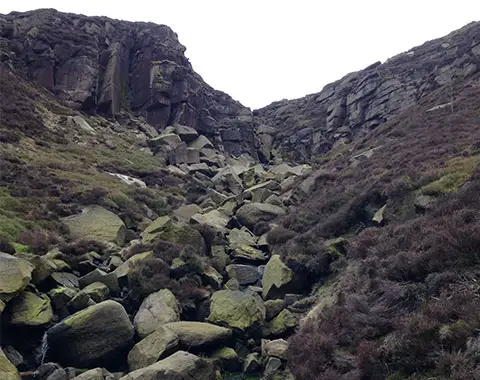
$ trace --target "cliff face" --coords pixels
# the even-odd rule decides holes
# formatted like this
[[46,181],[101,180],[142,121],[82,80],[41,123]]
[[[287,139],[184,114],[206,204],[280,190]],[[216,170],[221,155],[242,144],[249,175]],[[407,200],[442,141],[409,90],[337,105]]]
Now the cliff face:
[[442,38],[428,42],[396,56],[382,64],[376,63],[363,70],[349,74],[337,81],[327,85],[321,92],[294,100],[281,100],[254,112],[261,123],[275,127],[275,147],[279,149],[284,156],[299,161],[309,161],[313,156],[325,154],[337,143],[350,142],[353,138],[364,135],[369,131],[393,118],[425,97],[441,87],[455,97],[455,84],[474,75],[480,68],[480,23],[476,22],[468,25]]
[[226,94],[215,90],[205,83],[199,75],[194,72],[190,63],[184,54],[186,48],[179,43],[177,35],[167,26],[148,23],[134,23],[103,18],[61,13],[50,9],[29,12],[0,15],[0,46],[2,54],[1,62],[6,62],[52,92],[69,107],[89,113],[114,117],[124,112],[131,112],[145,117],[147,121],[159,130],[175,123],[190,126],[215,141],[216,145],[233,154],[249,153],[255,157],[255,142],[250,111]]

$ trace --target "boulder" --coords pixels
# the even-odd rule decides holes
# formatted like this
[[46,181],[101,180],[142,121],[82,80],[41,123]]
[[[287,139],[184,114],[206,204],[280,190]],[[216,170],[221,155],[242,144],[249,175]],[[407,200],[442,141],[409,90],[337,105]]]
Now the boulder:
[[252,230],[256,224],[262,221],[270,221],[275,219],[286,214],[285,210],[277,206],[269,204],[258,203],[252,202],[254,203],[248,203],[241,207],[237,211],[236,216],[239,222],[243,225]]
[[198,149],[189,147],[188,149],[187,147],[187,159],[186,163],[189,164],[199,164],[200,162],[200,153]]
[[200,135],[199,137],[189,144],[190,147],[198,149],[210,148],[212,149],[215,147],[214,146],[210,140],[206,137],[202,135]]
[[285,333],[294,328],[298,325],[298,321],[294,314],[288,310],[284,309],[269,323],[267,327],[269,334],[275,336],[279,336]]
[[170,330],[163,327],[160,327],[135,345],[128,355],[128,364],[130,371],[132,371],[146,367],[156,362],[163,357],[171,353],[176,349],[178,349],[179,345],[177,334]]
[[238,195],[242,193],[243,187],[243,182],[233,168],[229,166],[225,166],[227,167],[220,169],[218,173],[212,178],[212,182],[215,186],[216,190],[221,192],[226,191]]
[[38,295],[25,291],[11,301],[8,305],[9,323],[16,326],[43,326],[52,322],[53,316],[53,312],[49,298],[44,295]]
[[213,266],[207,265],[202,274],[202,278],[205,284],[210,285],[213,289],[217,290],[220,289],[223,283],[223,277]]
[[213,353],[212,357],[218,360],[222,363],[223,368],[228,371],[237,371],[240,365],[239,358],[237,352],[233,348],[227,347],[222,347]]
[[121,280],[125,278],[128,278],[128,275],[130,272],[135,266],[139,262],[153,258],[153,251],[146,251],[148,252],[139,253],[131,257],[117,268],[116,268],[114,272],[119,280]]
[[20,374],[16,368],[8,359],[1,349],[0,350],[0,371],[1,379],[4,380],[21,380]]
[[272,319],[278,315],[285,307],[285,301],[282,299],[274,299],[270,300],[266,300],[264,304],[265,304],[266,312],[266,320],[268,321]]
[[114,301],[108,300],[82,310],[65,319],[49,329],[47,333],[47,340],[49,348],[48,357],[65,365],[69,365],[83,368],[94,365],[99,362],[105,363],[110,360],[120,360],[117,354],[129,345],[134,335],[134,329],[123,306]]
[[156,219],[151,223],[147,226],[147,227],[141,234],[142,241],[146,243],[153,241],[162,230],[171,223],[171,220],[169,216],[163,216]]
[[260,355],[257,353],[252,353],[248,354],[244,362],[243,367],[243,372],[246,373],[256,373],[260,371],[262,366],[261,364]]
[[226,232],[226,227],[230,220],[230,218],[221,212],[217,210],[213,210],[204,214],[196,214],[190,218],[190,222],[193,224],[205,224],[211,227],[220,232]]
[[212,380],[217,379],[215,369],[213,365],[210,361],[201,358],[189,353],[182,351],[178,351],[172,355],[147,367],[134,371],[121,378],[120,380],[154,380],[158,379],[165,380],[179,380],[184,379],[207,380]]
[[187,163],[188,159],[188,149],[187,145],[183,142],[171,150],[168,154],[168,161],[170,165],[178,165],[182,164]]
[[173,332],[177,335],[180,344],[193,348],[213,345],[226,340],[230,338],[233,332],[228,328],[217,326],[211,323],[199,322],[182,321],[180,322],[175,322],[164,325],[165,328]]
[[262,351],[262,357],[276,357],[286,361],[287,358],[288,343],[286,340],[282,339],[270,340],[262,339],[261,345]]
[[260,280],[261,276],[260,272],[256,266],[239,264],[231,264],[226,267],[226,270],[230,278],[236,279],[240,285],[244,286],[253,284]]
[[68,268],[68,264],[61,260],[56,259],[46,256],[40,256],[33,254],[21,253],[23,254],[17,254],[16,256],[25,260],[31,263],[34,267],[32,274],[32,278],[31,282],[36,285],[40,284],[44,281],[53,273],[57,271],[61,271],[63,269]]
[[75,275],[71,273],[65,272],[56,272],[51,275],[52,279],[58,284],[64,287],[69,287],[67,288],[75,289],[79,288],[79,278]]
[[102,302],[108,299],[110,294],[110,290],[109,290],[108,286],[101,282],[95,282],[86,286],[80,293],[82,293],[88,295],[93,301],[97,303]]
[[143,338],[152,333],[161,326],[171,322],[179,321],[180,317],[180,313],[176,298],[170,290],[166,289],[159,290],[160,291],[150,294],[142,303],[134,319],[134,324],[137,332],[140,337]]
[[188,224],[184,223],[172,223],[168,225],[161,231],[157,235],[159,239],[175,244],[181,247],[191,246],[196,254],[200,255],[204,255],[206,249],[204,240],[202,236],[199,231]]
[[187,204],[189,205],[184,205],[180,207],[173,211],[173,213],[179,220],[188,221],[189,221],[192,216],[198,213],[202,213],[202,210],[198,205],[194,204]]
[[7,301],[14,297],[24,289],[32,279],[32,273],[35,267],[27,261],[16,257],[6,253],[0,252],[0,300]]
[[179,136],[173,133],[165,133],[153,138],[149,140],[148,145],[154,150],[162,146],[167,146],[173,148],[175,148],[182,143],[182,142]]
[[255,246],[257,241],[256,237],[245,228],[240,229],[234,228],[229,231],[227,238],[229,247],[233,249],[244,246]]
[[195,141],[198,137],[198,134],[196,130],[190,127],[182,125],[176,125],[175,129],[175,133],[179,136],[182,141],[187,142],[191,142]]
[[265,309],[262,298],[250,291],[240,291],[222,290],[214,293],[211,299],[209,322],[234,328],[243,331],[258,327],[264,323],[265,319]]
[[67,308],[70,313],[74,313],[78,311],[82,310],[90,306],[95,305],[95,301],[92,300],[87,294],[80,292],[74,296],[72,300],[67,303]]
[[208,180],[207,176],[208,177],[213,177],[215,174],[216,170],[209,166],[205,163],[195,163],[197,164],[192,164],[188,166],[188,172],[191,174],[197,174],[199,173],[206,176],[204,180]]
[[70,216],[62,220],[68,227],[72,236],[79,239],[92,239],[104,242],[113,242],[121,246],[125,243],[126,226],[118,216],[110,211],[100,206],[88,206],[83,209],[81,214]]
[[280,255],[272,255],[272,256],[265,267],[262,279],[263,295],[263,299],[276,298],[282,298],[288,290],[288,286],[291,282],[293,278],[293,273],[281,260]]
[[105,370],[101,368],[96,368],[87,371],[73,378],[73,380],[108,380],[112,379],[113,380],[113,376],[110,374]]
[[282,362],[279,358],[273,357],[269,357],[267,360],[265,365],[264,376],[270,377],[274,375],[280,370],[282,366]]
[[250,246],[244,245],[234,249],[231,253],[232,258],[234,258],[251,261],[254,262],[265,262],[267,258],[266,254],[260,250],[252,247]]
[[119,293],[120,290],[116,273],[114,272],[107,273],[97,268],[79,279],[79,287],[84,288],[92,283],[99,282],[105,284],[109,289],[111,293],[115,294]]

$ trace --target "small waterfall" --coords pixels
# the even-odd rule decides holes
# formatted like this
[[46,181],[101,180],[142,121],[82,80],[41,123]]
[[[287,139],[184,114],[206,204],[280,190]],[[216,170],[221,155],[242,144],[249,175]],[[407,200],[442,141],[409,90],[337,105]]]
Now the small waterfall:
[[39,365],[43,365],[48,351],[48,339],[47,332],[45,332],[42,338],[41,345],[36,356],[36,360]]

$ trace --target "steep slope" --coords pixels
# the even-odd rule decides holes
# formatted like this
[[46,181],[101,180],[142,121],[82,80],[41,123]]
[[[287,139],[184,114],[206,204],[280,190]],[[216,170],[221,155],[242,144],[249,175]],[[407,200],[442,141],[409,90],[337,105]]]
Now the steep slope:
[[285,156],[300,162],[307,162],[313,158],[323,155],[336,146],[360,138],[373,129],[393,118],[436,90],[441,88],[448,96],[446,102],[450,102],[456,95],[455,84],[476,74],[480,67],[480,25],[477,21],[442,38],[428,42],[396,56],[383,63],[378,62],[360,71],[352,73],[333,83],[326,85],[322,91],[296,100],[281,100],[254,112],[259,122],[270,126],[276,129],[274,146]]

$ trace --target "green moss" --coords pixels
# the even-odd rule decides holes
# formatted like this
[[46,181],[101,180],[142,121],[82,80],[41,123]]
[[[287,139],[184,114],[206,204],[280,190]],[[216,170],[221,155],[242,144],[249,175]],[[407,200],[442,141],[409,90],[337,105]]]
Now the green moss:
[[454,191],[455,191],[467,181],[471,176],[480,159],[479,155],[474,157],[457,157],[449,161],[447,167],[440,173],[441,177],[433,182],[422,187],[421,192],[426,195],[439,195]]
[[11,244],[17,253],[27,253],[31,251],[31,248],[28,246],[18,243],[13,242]]

